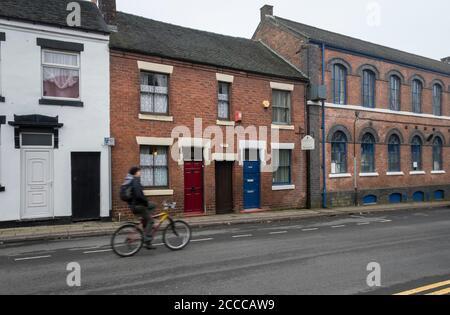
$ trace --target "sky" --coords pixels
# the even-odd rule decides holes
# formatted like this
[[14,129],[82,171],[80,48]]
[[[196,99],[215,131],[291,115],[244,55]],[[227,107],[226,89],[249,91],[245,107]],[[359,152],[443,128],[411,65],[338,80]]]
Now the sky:
[[450,1],[445,0],[308,0],[182,0],[116,0],[118,10],[182,26],[233,36],[251,38],[259,22],[260,16],[259,8],[266,4],[274,5],[274,15],[368,41],[439,60],[444,57],[450,56]]

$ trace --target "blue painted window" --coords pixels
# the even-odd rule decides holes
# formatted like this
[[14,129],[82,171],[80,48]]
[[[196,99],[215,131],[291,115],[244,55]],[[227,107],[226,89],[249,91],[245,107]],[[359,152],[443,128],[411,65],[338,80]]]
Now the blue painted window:
[[363,85],[362,92],[363,106],[366,107],[371,108],[375,108],[375,91],[376,77],[374,72],[369,70],[364,70],[363,73]]
[[433,169],[434,171],[438,171],[443,170],[442,150],[443,144],[443,143],[440,137],[436,137],[433,142]]
[[375,139],[373,135],[369,133],[367,133],[363,136],[361,146],[361,172],[364,173],[370,173],[375,172]]
[[273,185],[282,185],[291,184],[291,150],[279,149],[281,150],[273,150],[273,164],[276,169],[273,173]]
[[417,171],[423,170],[422,169],[422,141],[420,137],[416,135],[413,139],[411,144],[412,170]]
[[443,200],[444,200],[445,194],[443,190],[437,190],[436,192],[435,190],[434,196],[434,200],[438,201]]
[[365,196],[363,200],[363,204],[366,205],[372,205],[377,204],[377,196],[373,195],[367,195],[369,196]]
[[395,111],[399,111],[400,109],[401,89],[401,80],[398,76],[394,75],[393,74],[390,78],[390,109]]
[[401,161],[400,144],[401,142],[399,136],[395,134],[391,135],[388,141],[388,171],[391,172],[399,172],[401,171],[401,167],[400,162]]
[[412,85],[412,109],[414,113],[421,113],[422,111],[422,96],[423,86],[421,82],[421,81],[417,80],[413,80]]
[[331,158],[332,168],[331,173],[336,174],[347,173],[347,138],[345,134],[341,131],[337,131],[333,136],[331,145],[332,147]]
[[389,202],[392,203],[401,203],[402,201],[402,194],[398,193],[394,193],[389,196]]
[[437,116],[441,116],[442,114],[442,89],[441,85],[437,84],[434,84],[433,87],[433,114]]
[[425,196],[424,192],[418,191],[413,194],[413,201],[416,202],[424,202],[425,200]]
[[345,67],[343,65],[339,64],[335,64],[333,67],[332,77],[333,85],[333,102],[336,104],[342,105],[346,104],[346,99],[347,77],[347,71]]

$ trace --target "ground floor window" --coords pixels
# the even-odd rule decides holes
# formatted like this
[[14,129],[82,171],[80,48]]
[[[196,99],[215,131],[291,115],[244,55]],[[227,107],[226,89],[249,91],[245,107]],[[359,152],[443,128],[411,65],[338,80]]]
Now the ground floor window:
[[281,150],[273,150],[273,164],[275,169],[273,173],[273,185],[280,185],[291,184],[291,150],[285,150],[279,149]]
[[140,163],[142,171],[141,178],[141,184],[145,187],[168,187],[168,147],[158,146],[141,146],[140,151]]

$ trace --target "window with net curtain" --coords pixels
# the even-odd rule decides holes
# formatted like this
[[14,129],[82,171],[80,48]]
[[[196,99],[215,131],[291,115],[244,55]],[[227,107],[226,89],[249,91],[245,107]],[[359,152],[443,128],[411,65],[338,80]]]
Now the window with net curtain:
[[278,124],[291,124],[291,92],[278,90],[272,90],[272,97],[273,119],[273,123]]
[[433,87],[433,114],[437,116],[441,116],[442,114],[442,89],[441,85],[437,84],[434,84]]
[[421,113],[422,111],[422,96],[423,86],[421,82],[419,80],[415,79],[412,83],[412,109],[414,113]]
[[154,146],[141,146],[140,151],[141,180],[141,184],[145,187],[168,187],[168,147]]
[[219,82],[218,97],[218,118],[222,120],[230,120],[230,90],[231,84],[229,83],[223,82]]
[[347,136],[341,131],[337,131],[333,136],[331,143],[331,174],[340,174],[347,173]]
[[400,139],[398,135],[394,134],[395,135],[391,135],[388,141],[388,170],[391,172],[399,172],[401,171],[401,167],[400,163],[401,159],[401,154],[400,149],[401,143]]
[[369,133],[367,133],[363,136],[361,146],[361,172],[364,173],[371,173],[375,172],[375,139],[373,135]]
[[168,75],[155,73],[145,72],[141,72],[141,113],[157,114],[164,115],[168,115],[168,85],[169,79]]
[[50,98],[79,99],[80,97],[80,79],[79,54],[53,51],[43,50],[42,57],[43,83],[43,97]]
[[414,171],[418,171],[422,170],[422,141],[420,137],[419,136],[415,136],[412,140],[411,145],[411,152],[412,168]]
[[274,169],[273,176],[273,185],[282,185],[291,184],[291,150],[285,149],[280,149],[278,150],[273,150],[273,155],[272,157],[273,161],[272,161]]
[[333,85],[333,103],[341,105],[345,105],[346,101],[346,97],[347,75],[347,71],[345,67],[343,65],[339,64],[335,64],[333,67],[332,77]]
[[443,170],[443,162],[442,157],[443,143],[442,139],[440,137],[436,137],[433,142],[433,170],[435,171],[439,171]]

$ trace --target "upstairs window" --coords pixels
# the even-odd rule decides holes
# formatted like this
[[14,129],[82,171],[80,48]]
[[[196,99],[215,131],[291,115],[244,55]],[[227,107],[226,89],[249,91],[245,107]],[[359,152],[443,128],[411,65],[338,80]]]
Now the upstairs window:
[[47,50],[43,50],[42,55],[43,88],[43,97],[46,98],[71,99],[80,99],[80,57],[79,53],[72,53]]
[[375,90],[376,78],[375,73],[369,70],[364,70],[363,73],[363,83],[362,92],[363,106],[366,107],[371,108],[375,108]]
[[391,172],[399,172],[401,171],[401,167],[400,163],[401,159],[400,148],[401,142],[399,136],[394,134],[394,135],[390,136],[388,144],[388,171]]
[[415,136],[412,141],[411,144],[412,170],[417,171],[421,171],[422,169],[422,141],[420,137],[419,136]]
[[291,124],[291,92],[278,90],[272,90],[273,116],[273,123],[278,124]]
[[339,64],[335,64],[333,67],[332,75],[333,87],[333,102],[336,104],[342,105],[346,104],[346,97],[347,75],[347,71],[346,69],[343,65]]
[[337,131],[333,136],[331,144],[332,149],[331,152],[331,174],[338,174],[347,173],[347,138],[345,134],[341,131]]
[[168,83],[169,79],[168,75],[162,74],[153,73],[145,72],[141,72],[141,113],[155,114],[164,115],[168,115]]
[[443,170],[443,166],[442,153],[443,143],[441,139],[442,138],[436,137],[433,142],[433,170],[435,171],[439,171]]
[[393,74],[390,78],[390,109],[396,111],[400,111],[400,107],[401,89],[401,81],[399,77]]
[[371,173],[375,172],[375,139],[373,135],[369,133],[366,133],[363,137],[361,145],[361,172],[364,173]]
[[232,84],[223,82],[219,82],[218,93],[218,118],[221,120],[230,120],[230,102],[231,98],[230,95],[231,85]]
[[140,165],[142,170],[141,179],[141,184],[145,187],[157,188],[160,187],[168,187],[168,147],[158,146],[141,146],[140,151]]
[[413,80],[412,85],[412,109],[414,113],[422,113],[422,95],[423,87],[422,82],[416,79],[417,80]]
[[433,87],[433,115],[440,116],[442,115],[442,89],[441,85],[437,84],[434,84]]

